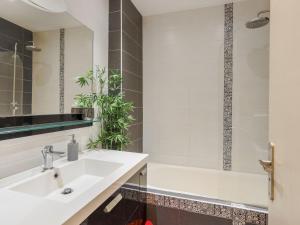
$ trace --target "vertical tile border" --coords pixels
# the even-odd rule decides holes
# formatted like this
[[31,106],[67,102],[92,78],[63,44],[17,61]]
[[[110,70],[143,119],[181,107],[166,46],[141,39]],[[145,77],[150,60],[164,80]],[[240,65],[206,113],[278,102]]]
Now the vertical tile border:
[[225,4],[224,8],[225,12],[224,40],[224,92],[223,125],[223,170],[232,170],[232,100],[233,78],[233,3],[229,4]]
[[60,46],[59,71],[59,111],[62,115],[64,112],[64,63],[65,53],[64,55],[65,47],[65,29],[60,29]]

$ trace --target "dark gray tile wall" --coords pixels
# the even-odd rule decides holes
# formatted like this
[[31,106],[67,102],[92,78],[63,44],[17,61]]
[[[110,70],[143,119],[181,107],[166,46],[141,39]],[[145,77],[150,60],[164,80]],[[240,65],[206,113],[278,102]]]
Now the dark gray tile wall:
[[142,152],[143,128],[143,97],[142,93],[143,89],[143,71],[142,28],[142,16],[130,0],[110,0],[109,29],[109,69],[119,69],[122,73],[123,80],[122,87],[122,91],[124,92],[126,100],[133,102],[135,107],[133,115],[136,120],[129,130],[132,142],[126,150],[137,152]]
[[[15,43],[18,43],[18,47],[17,51],[19,56],[17,60],[17,69],[16,76],[17,74],[16,87],[16,99],[19,104],[23,98],[23,104],[18,107],[23,110],[23,114],[31,114],[32,98],[32,52],[25,49],[25,47],[28,42],[33,40],[33,33],[30,31],[25,29],[2,18],[0,18],[0,115],[11,115],[12,113],[10,104],[12,101],[13,71],[14,71],[13,66],[14,61],[13,58]],[[16,114],[20,114],[20,109]],[[21,90],[23,85],[23,91]]]
[[110,0],[109,9],[109,61],[109,70],[121,70],[121,0]]

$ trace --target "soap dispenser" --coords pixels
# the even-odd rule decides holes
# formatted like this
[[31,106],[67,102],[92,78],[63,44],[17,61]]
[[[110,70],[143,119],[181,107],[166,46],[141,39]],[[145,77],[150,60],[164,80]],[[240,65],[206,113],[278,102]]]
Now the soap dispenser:
[[76,141],[75,138],[75,134],[70,135],[72,136],[72,140],[71,141],[68,145],[67,156],[68,161],[74,161],[78,160],[79,149],[79,145]]

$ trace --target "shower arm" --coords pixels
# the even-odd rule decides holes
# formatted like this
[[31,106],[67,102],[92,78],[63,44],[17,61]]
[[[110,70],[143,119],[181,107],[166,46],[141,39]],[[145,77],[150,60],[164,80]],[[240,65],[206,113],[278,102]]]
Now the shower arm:
[[257,15],[257,17],[259,17],[263,14],[268,13],[270,13],[270,10],[264,10],[260,11]]

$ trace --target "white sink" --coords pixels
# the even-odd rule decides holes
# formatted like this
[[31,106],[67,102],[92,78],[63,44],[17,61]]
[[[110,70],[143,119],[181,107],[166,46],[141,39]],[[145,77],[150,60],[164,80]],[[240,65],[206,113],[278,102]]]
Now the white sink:
[[[122,166],[121,163],[102,161],[93,159],[84,158],[79,160],[40,174],[30,179],[17,184],[9,189],[10,190],[27,194],[34,196],[63,202],[67,202],[71,201],[97,183],[109,175]],[[61,194],[66,188],[70,188],[72,192],[68,194]]]
[[[42,172],[40,166],[31,169],[4,179],[0,180],[0,224],[19,225],[62,225],[60,224],[69,225],[79,224],[101,205],[146,164],[148,155],[144,154],[118,151],[108,150],[99,150],[95,151],[87,151],[79,155],[79,161],[72,162],[68,162],[66,158],[59,159],[54,162],[55,169]],[[62,192],[65,188],[72,188],[73,192],[64,196]],[[56,173],[60,176],[55,178]]]

